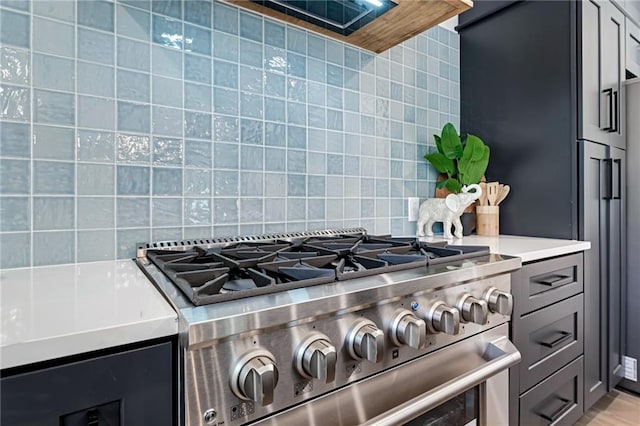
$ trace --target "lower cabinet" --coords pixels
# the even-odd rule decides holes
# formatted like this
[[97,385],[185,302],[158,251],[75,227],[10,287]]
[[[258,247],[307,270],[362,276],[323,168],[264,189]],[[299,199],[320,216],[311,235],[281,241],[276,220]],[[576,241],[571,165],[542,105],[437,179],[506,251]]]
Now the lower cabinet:
[[509,421],[511,426],[552,425],[572,425],[584,412],[584,395],[583,391],[584,367],[584,259],[583,252],[525,264],[520,270],[512,274],[512,291],[514,298],[514,307],[511,323],[511,338],[522,355],[521,363],[510,370],[510,382],[509,401],[510,410]]
[[176,424],[175,420],[174,367],[172,342],[165,342],[150,346],[51,367],[13,374],[3,371],[0,380],[0,424],[26,426],[45,425],[68,426],[91,425],[141,425],[168,426]]

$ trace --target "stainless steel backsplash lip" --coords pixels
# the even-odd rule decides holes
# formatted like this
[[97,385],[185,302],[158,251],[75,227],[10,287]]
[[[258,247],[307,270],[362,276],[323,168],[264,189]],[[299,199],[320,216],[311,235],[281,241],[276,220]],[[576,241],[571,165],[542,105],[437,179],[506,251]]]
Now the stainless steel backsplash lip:
[[185,343],[189,349],[211,344],[222,339],[249,333],[255,333],[273,328],[322,318],[335,313],[355,311],[392,299],[454,286],[512,272],[521,267],[521,258],[491,254],[476,258],[471,262],[465,260],[422,268],[413,269],[357,279],[236,300],[223,303],[196,307],[184,307],[178,310],[181,318],[185,325],[184,329],[188,334],[185,338]]

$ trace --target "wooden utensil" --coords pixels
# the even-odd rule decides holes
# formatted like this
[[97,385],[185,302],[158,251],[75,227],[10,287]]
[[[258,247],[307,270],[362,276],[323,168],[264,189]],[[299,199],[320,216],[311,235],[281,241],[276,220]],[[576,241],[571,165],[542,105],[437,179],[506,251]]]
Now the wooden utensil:
[[479,184],[481,188],[482,192],[482,193],[479,199],[479,205],[487,205],[487,189],[486,182],[480,182]]
[[510,191],[510,186],[508,185],[504,185],[499,192],[498,197],[496,201],[496,205],[498,205],[506,198]]
[[487,194],[488,204],[494,206],[496,205],[496,201],[498,197],[498,187],[499,183],[497,182],[489,182],[486,184],[487,188]]

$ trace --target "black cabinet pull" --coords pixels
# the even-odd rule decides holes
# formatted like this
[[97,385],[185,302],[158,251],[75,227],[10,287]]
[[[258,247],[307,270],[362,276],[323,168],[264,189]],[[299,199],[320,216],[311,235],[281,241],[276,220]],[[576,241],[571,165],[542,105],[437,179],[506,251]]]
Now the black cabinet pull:
[[607,126],[606,127],[602,127],[601,130],[606,131],[612,131],[613,123],[613,110],[612,99],[613,89],[611,88],[607,88],[609,89],[605,89],[601,92],[608,98],[608,109],[609,121]]
[[100,422],[100,418],[98,409],[94,408],[95,409],[90,409],[87,413],[87,426],[99,426]]
[[618,91],[613,91],[613,103],[612,107],[613,113],[613,119],[611,123],[611,130],[608,131],[610,132],[617,132],[618,130],[618,123],[619,119],[618,108]]
[[573,403],[571,400],[559,397],[556,398],[562,403],[558,409],[549,414],[543,413],[538,413],[541,417],[547,420],[552,423],[558,420],[561,416]]
[[573,282],[573,277],[571,276],[559,274],[556,274],[549,277],[543,279],[537,280],[538,283],[552,287],[564,285]]
[[[614,194],[613,185],[613,176],[611,177],[612,185],[611,196],[612,194],[611,199],[615,199],[619,200],[621,197],[621,187],[622,183],[621,172],[621,159],[615,159],[612,163],[617,165],[617,181],[616,179],[617,187],[617,195]],[[613,173],[613,166],[612,168],[612,175]]]
[[605,168],[603,176],[604,181],[604,193],[602,198],[606,200],[611,200],[613,197],[613,160],[609,158],[602,160],[604,164]]
[[538,342],[542,345],[549,348],[553,348],[568,340],[572,339],[573,336],[572,333],[565,331],[559,331],[560,336],[550,341],[544,341]]

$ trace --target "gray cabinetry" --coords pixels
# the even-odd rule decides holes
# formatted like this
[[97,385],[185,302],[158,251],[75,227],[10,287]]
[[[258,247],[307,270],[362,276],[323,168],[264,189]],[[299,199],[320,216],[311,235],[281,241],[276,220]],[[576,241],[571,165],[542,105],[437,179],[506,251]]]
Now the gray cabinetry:
[[610,390],[621,380],[622,368],[621,358],[624,345],[623,331],[624,313],[621,297],[625,290],[626,251],[624,202],[625,198],[625,151],[586,141],[580,141],[580,148],[583,166],[581,170],[583,189],[580,199],[584,233],[579,237],[591,241],[591,250],[585,253],[585,313],[585,330],[589,330],[585,335],[585,407],[589,407]]
[[621,89],[625,76],[624,62],[625,54],[625,16],[610,1],[594,0],[584,0],[579,8],[581,12],[580,26],[581,42],[581,77],[582,113],[578,118],[578,138],[624,148],[625,119],[623,113],[624,93]]
[[[626,47],[626,68],[629,73],[636,77],[640,76],[640,27],[631,20],[627,18],[625,23],[626,37],[625,41]],[[640,1],[638,3],[640,6]],[[638,13],[640,14],[640,9]]]
[[[524,264],[522,269],[512,274],[512,291],[514,298],[514,307],[511,326],[511,339],[522,354],[521,363],[510,370],[510,424],[527,426],[538,424],[571,424],[583,413],[583,366],[584,338],[586,334],[584,326],[583,263],[583,252]],[[576,370],[576,363],[579,358],[580,369]]]

